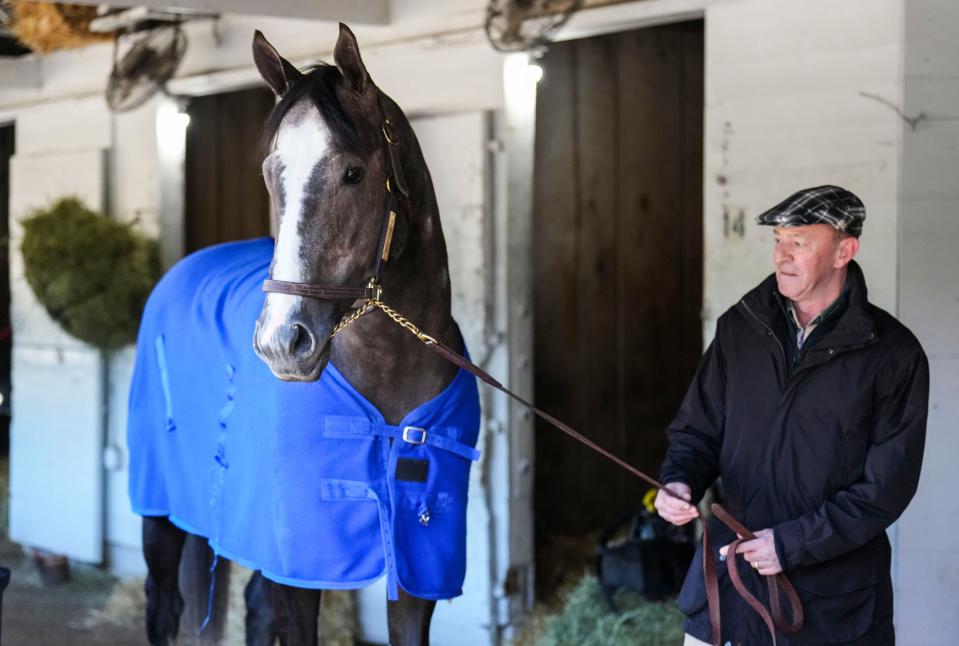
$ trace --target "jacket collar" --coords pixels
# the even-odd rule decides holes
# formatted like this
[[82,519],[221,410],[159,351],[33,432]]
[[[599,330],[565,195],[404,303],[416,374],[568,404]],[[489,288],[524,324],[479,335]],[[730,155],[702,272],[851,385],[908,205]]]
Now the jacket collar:
[[[841,312],[834,328],[828,333],[823,342],[835,346],[855,345],[875,339],[875,323],[869,311],[868,292],[863,273],[857,262],[853,261],[848,264],[846,283],[843,290],[847,303],[845,309]],[[755,288],[745,295],[740,303],[754,316],[746,316],[750,319],[758,318],[760,323],[774,330],[779,323],[779,317],[786,317],[779,300],[783,298],[779,293],[774,272]]]

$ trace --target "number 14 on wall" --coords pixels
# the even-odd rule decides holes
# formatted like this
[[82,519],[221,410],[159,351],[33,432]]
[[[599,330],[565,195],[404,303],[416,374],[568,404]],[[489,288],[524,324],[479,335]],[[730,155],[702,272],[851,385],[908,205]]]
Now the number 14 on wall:
[[743,209],[739,209],[732,213],[728,207],[724,207],[723,213],[724,231],[724,238],[729,238],[732,236],[743,238],[745,234],[745,217]]

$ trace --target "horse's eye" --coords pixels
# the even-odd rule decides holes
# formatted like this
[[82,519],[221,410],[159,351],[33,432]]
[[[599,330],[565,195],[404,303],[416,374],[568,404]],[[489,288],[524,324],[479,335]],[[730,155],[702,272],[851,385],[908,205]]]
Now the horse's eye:
[[344,183],[351,184],[356,184],[362,179],[363,175],[363,169],[358,167],[348,167],[344,175]]

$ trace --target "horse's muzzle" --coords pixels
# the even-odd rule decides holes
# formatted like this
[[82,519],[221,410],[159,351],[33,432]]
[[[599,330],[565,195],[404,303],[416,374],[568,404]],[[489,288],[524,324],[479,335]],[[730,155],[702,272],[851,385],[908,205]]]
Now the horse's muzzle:
[[330,345],[328,336],[319,337],[311,331],[310,326],[299,320],[283,321],[277,325],[262,325],[262,318],[256,325],[253,341],[254,350],[258,357],[266,363],[276,377],[285,381],[316,381],[329,361]]

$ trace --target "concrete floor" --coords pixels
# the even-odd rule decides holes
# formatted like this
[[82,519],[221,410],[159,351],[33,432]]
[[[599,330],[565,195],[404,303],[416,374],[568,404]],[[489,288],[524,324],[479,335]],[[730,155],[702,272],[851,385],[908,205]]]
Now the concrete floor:
[[71,581],[55,586],[43,587],[33,562],[19,546],[3,538],[0,542],[0,564],[12,570],[11,582],[3,597],[0,642],[4,646],[90,646],[108,644],[120,646],[145,644],[142,580],[121,583],[100,569],[71,564]]
[[[11,569],[11,582],[3,596],[1,612],[0,646],[139,646],[147,643],[144,624],[145,598],[142,579],[119,581],[104,570],[96,567],[71,563],[71,581],[57,585],[44,587],[32,558],[24,549],[7,538],[8,471],[7,458],[0,449],[0,566]],[[243,643],[245,607],[242,591],[251,572],[236,565],[224,561],[217,572],[232,571],[231,582],[220,582],[215,621],[200,635],[197,629],[207,609],[207,598],[185,599],[187,606],[182,618],[178,643],[182,646],[230,646]],[[357,616],[355,596],[349,592],[329,592],[324,595],[321,621],[325,646],[361,646],[355,640]],[[208,566],[204,561],[196,570],[205,573]],[[208,584],[204,581],[196,590],[208,590]]]
[[144,621],[145,599],[142,580],[119,582],[100,568],[71,564],[71,581],[47,588],[43,585],[32,559],[20,546],[7,540],[8,467],[6,454],[0,451],[0,565],[11,569],[11,582],[3,596],[0,635],[1,646],[101,646],[105,644],[122,646],[146,644]]

